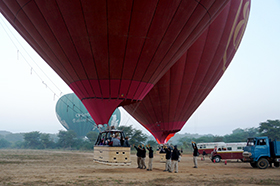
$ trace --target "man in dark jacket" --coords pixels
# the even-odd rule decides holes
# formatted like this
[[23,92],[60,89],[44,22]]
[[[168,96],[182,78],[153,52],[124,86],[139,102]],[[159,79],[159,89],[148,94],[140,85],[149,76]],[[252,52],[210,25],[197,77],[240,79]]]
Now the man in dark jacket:
[[141,147],[139,144],[137,148],[133,143],[134,148],[137,150],[136,156],[137,154],[137,163],[138,167],[136,168],[141,168],[142,167],[141,164]]
[[197,168],[197,157],[199,154],[198,153],[198,149],[196,143],[192,141],[193,153],[194,168]]
[[152,171],[152,167],[153,157],[153,151],[152,146],[151,148],[149,144],[148,147],[146,144],[146,147],[149,152],[149,160],[148,167],[147,171]]
[[171,172],[171,148],[166,146],[164,146],[164,149],[166,153],[166,163],[165,170],[163,171],[167,171]]
[[142,143],[142,147],[140,153],[141,151],[140,157],[141,155],[141,169],[146,169],[145,161],[146,155],[146,150],[144,145]]
[[179,172],[178,171],[178,161],[179,157],[181,154],[179,150],[177,149],[177,145],[175,145],[173,150],[171,160],[172,158],[172,166],[171,171],[172,173],[175,166],[175,173]]

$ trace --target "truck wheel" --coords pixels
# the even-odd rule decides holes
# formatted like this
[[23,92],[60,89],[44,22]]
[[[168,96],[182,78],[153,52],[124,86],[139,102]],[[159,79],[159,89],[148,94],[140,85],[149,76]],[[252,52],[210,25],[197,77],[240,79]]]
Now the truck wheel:
[[262,169],[266,169],[267,168],[269,163],[267,159],[263,158],[261,158],[257,163],[258,168]]
[[275,167],[279,167],[279,162],[275,162],[274,165]]
[[222,160],[221,159],[219,156],[215,156],[213,159],[214,162],[214,159],[216,163],[218,163]]
[[253,168],[257,168],[257,163],[255,162],[250,162],[250,164]]

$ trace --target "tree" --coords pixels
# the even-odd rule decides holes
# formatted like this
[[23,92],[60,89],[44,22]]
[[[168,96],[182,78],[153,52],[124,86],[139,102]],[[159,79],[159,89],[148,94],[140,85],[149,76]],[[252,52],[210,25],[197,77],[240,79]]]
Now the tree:
[[41,143],[40,140],[41,133],[37,131],[35,131],[33,132],[25,133],[24,135],[24,139],[25,145],[27,148],[31,148],[33,149],[40,148]]
[[185,149],[190,152],[191,150],[192,152],[192,148],[191,143],[192,139],[191,138],[186,136],[187,137],[180,138],[179,140],[180,146],[184,148]]
[[90,131],[86,136],[92,144],[96,144],[95,143],[99,134],[98,132],[94,131]]
[[248,139],[250,136],[250,138],[258,136],[259,134],[258,128],[257,128],[251,127],[253,128],[248,128],[244,130],[248,133]]
[[278,120],[267,120],[267,122],[264,122],[260,123],[259,129],[259,133],[264,136],[267,136],[273,140],[276,139],[280,139],[280,121]]
[[146,144],[151,146],[151,148],[152,146],[154,150],[157,149],[158,145],[158,144],[155,140],[149,140],[149,142],[148,140]]
[[71,130],[67,131],[61,131],[63,130],[59,131],[58,137],[59,137],[58,143],[59,147],[66,148],[71,148],[75,143],[76,134],[75,132]]
[[130,139],[132,137],[135,129],[132,128],[132,125],[128,126],[120,126],[119,125],[118,130],[122,130],[124,132],[125,136],[129,137]]
[[48,148],[54,148],[55,145],[53,141],[50,140],[50,134],[41,134],[40,139],[41,143],[45,149]]
[[0,140],[0,149],[3,148],[7,148],[11,146],[11,143],[3,138],[1,139]]
[[124,134],[128,137],[129,137],[129,143],[132,145],[133,144],[137,145],[144,144],[147,138],[147,135],[143,134],[141,130],[139,130],[132,128],[131,124],[130,126],[119,126],[118,128],[119,130],[123,130]]
[[222,142],[224,137],[222,136],[216,136],[218,135],[214,136],[214,137],[213,141],[216,142]]

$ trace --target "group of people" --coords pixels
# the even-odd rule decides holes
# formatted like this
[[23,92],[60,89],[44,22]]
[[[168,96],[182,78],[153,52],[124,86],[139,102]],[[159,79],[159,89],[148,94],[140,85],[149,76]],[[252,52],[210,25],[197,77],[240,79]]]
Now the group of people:
[[[161,152],[165,152],[166,154],[166,161],[165,170],[163,171],[173,172],[173,171],[175,167],[175,173],[179,172],[178,171],[178,162],[179,162],[182,155],[180,151],[177,149],[177,145],[176,144],[172,150],[172,148],[171,146],[167,147],[168,146],[163,146],[163,149],[162,147]],[[193,155],[194,168],[197,168],[197,157],[199,156],[198,149],[196,143],[192,141]],[[203,157],[205,160],[205,155],[206,153],[204,151]]]
[[113,135],[106,139],[102,138],[98,144],[99,145],[104,145],[113,146],[118,147],[116,146],[130,147],[129,141],[128,140],[129,138],[127,137],[123,138],[122,136],[122,138],[117,134],[113,134]]
[[[180,160],[181,152],[177,149],[177,145],[173,146],[175,147],[167,146],[163,146],[162,150],[166,153],[166,161],[165,170],[163,171],[173,172],[174,168],[176,174],[178,171],[178,163]],[[145,169],[147,168],[145,162],[147,150],[149,151],[149,160],[148,167],[147,171],[152,171],[153,155],[154,154],[153,149],[150,145],[146,145],[146,148],[143,144],[137,146],[133,145],[134,147],[137,151],[137,163],[138,167],[136,168]]]
[[152,171],[153,154],[153,149],[150,145],[146,145],[146,148],[145,147],[142,143],[142,145],[138,145],[137,147],[133,144],[134,147],[137,151],[137,163],[138,167],[136,168],[145,169],[146,169],[146,165],[145,161],[146,157],[146,151],[147,153],[146,149],[149,151],[149,160],[148,167],[147,171]]
[[173,148],[170,146],[163,146],[163,150],[165,151],[166,155],[165,154],[166,159],[165,170],[163,171],[173,172],[173,171],[175,167],[175,173],[178,173],[178,163],[180,160],[180,156],[182,156],[181,152],[177,149],[177,145],[176,144]]

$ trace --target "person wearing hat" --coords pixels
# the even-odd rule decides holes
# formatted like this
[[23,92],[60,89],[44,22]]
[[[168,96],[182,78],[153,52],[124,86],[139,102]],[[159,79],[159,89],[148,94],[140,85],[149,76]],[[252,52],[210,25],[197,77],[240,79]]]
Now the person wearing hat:
[[181,154],[179,150],[177,149],[177,145],[175,145],[172,153],[171,160],[172,158],[172,163],[171,172],[173,172],[175,166],[175,173],[178,173],[178,161],[179,157]]

